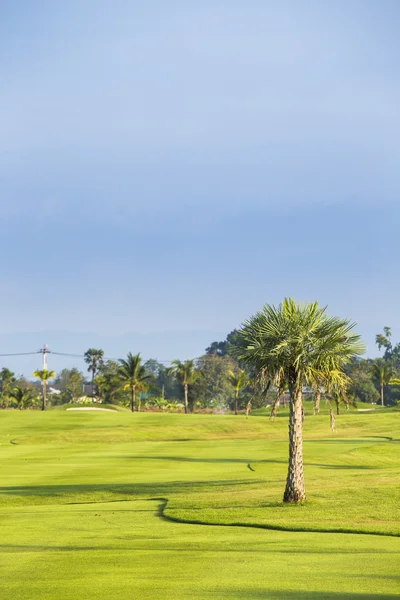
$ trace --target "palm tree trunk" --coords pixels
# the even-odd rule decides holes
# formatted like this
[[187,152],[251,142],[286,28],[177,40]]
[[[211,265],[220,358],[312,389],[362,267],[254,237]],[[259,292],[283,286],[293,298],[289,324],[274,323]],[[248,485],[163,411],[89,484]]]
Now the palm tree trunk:
[[332,408],[331,410],[330,408],[330,424],[332,432],[336,431],[335,430],[335,419]]
[[135,386],[131,386],[131,412],[134,412],[135,404]]
[[138,412],[141,412],[141,396],[139,393],[138,398]]
[[43,392],[42,407],[42,411],[44,411],[46,406],[46,381],[43,381]]
[[314,415],[318,415],[319,413],[320,408],[321,390],[319,386],[315,389],[314,402]]
[[235,415],[239,414],[238,413],[238,399],[239,391],[237,388],[235,391]]
[[251,411],[252,404],[250,399],[246,407],[246,419],[247,419]]
[[337,415],[340,415],[340,403],[338,402],[336,402],[337,406]]
[[303,465],[303,458],[302,419],[302,389],[298,387],[294,390],[292,386],[290,389],[290,405],[289,428],[289,457],[288,472],[283,500],[283,502],[290,503],[297,503],[305,501],[306,497],[305,491]]
[[384,385],[385,384],[381,383],[380,388],[381,404],[381,406],[384,406]]
[[270,415],[270,419],[274,420],[276,415],[280,400],[282,394],[279,391],[272,407],[272,409]]
[[185,383],[184,386],[184,394],[185,410],[185,414],[188,414],[189,410],[188,409],[188,384]]

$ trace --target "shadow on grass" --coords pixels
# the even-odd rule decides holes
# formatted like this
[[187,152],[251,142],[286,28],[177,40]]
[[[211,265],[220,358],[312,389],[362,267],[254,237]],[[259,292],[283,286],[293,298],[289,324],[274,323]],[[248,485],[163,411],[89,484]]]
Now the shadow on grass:
[[346,439],[340,437],[331,439],[321,438],[305,439],[304,442],[305,444],[316,443],[324,443],[331,444],[329,443],[340,444],[374,444],[383,443],[383,441],[393,442],[397,440],[390,439],[383,436],[363,436],[363,439],[359,438],[354,439],[350,438]]
[[46,496],[53,497],[59,497],[65,495],[103,492],[115,494],[126,494],[146,497],[158,494],[162,496],[172,494],[186,493],[189,491],[198,491],[215,489],[248,485],[251,483],[262,483],[261,479],[250,479],[236,480],[192,481],[188,482],[175,481],[162,483],[137,483],[105,484],[83,484],[61,485],[25,486],[18,486],[0,487],[0,495],[8,495],[26,497],[41,497]]
[[[126,456],[122,458],[137,460],[140,461],[145,460],[181,462],[186,463],[222,464],[245,464],[246,466],[250,465],[265,464],[280,464],[287,465],[287,460],[282,460],[266,459],[258,460],[227,458],[200,458],[192,457],[170,456],[145,456],[140,455],[136,456]],[[329,469],[347,470],[351,469],[360,470],[369,470],[374,468],[374,467],[363,465],[338,465],[319,463],[310,463],[305,460],[304,467],[311,466]]]
[[[390,594],[382,594],[380,593],[368,594],[348,592],[310,591],[294,590],[268,590],[268,591],[244,588],[240,590],[240,597],[244,599],[253,600],[343,600],[394,600],[397,596]],[[218,598],[228,598],[237,597],[237,588],[222,590],[218,589]]]
[[373,436],[360,436],[364,438],[377,439],[381,439],[391,441],[393,441],[393,437],[387,436],[382,436],[377,435]]
[[48,545],[44,546],[38,545],[28,545],[0,544],[0,552],[20,553],[27,552],[71,552],[81,551],[88,552],[118,550],[126,550],[126,547],[117,548],[114,546],[83,546],[73,545],[69,546],[65,545],[61,546],[54,546]]

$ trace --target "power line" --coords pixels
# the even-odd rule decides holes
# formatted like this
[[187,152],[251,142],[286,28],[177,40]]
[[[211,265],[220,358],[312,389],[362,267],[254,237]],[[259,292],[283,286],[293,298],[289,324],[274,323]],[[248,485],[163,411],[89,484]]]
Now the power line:
[[[50,350],[48,350],[48,353],[53,355],[70,357],[77,358],[85,359],[85,356],[80,354],[76,354],[59,352]],[[156,360],[156,362],[161,363],[169,364],[171,363],[173,359],[169,360],[163,360],[155,359],[151,358],[153,359],[143,359],[144,364],[150,360]],[[113,357],[105,356],[104,355],[103,360],[110,360],[117,361],[120,359]]]
[[[8,353],[0,354],[0,357],[7,357],[24,356],[41,354],[45,353],[50,354],[57,356],[61,356],[74,358],[85,359],[85,355],[81,354],[77,354],[60,352],[49,350],[44,350],[42,349],[37,351],[32,352],[12,353]],[[143,363],[149,362],[150,360],[154,360],[159,363],[164,364],[168,364],[172,363],[174,359],[168,360],[163,360],[155,358],[149,359],[143,359]],[[107,361],[111,360],[114,361],[119,361],[119,358],[112,357],[104,357],[102,358]],[[193,360],[200,358],[201,357],[195,357]]]
[[48,353],[55,355],[62,356],[78,358],[80,358],[84,359],[84,355],[77,354],[67,353],[58,352],[49,350]]
[[41,353],[43,351],[37,351],[33,352],[16,353],[12,353],[0,354],[0,357],[4,357],[19,356],[33,355]]

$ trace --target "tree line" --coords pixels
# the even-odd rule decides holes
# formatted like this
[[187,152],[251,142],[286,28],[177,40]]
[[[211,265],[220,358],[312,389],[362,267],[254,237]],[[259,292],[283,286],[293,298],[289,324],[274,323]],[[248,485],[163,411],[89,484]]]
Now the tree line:
[[[270,407],[269,416],[274,420],[280,407],[289,401],[288,384],[279,372],[262,384],[262,375],[255,376],[255,369],[238,357],[239,331],[235,329],[222,341],[213,341],[199,358],[185,361],[174,360],[168,367],[154,359],[143,362],[139,354],[130,354],[118,361],[104,359],[103,349],[90,348],[85,353],[87,375],[77,368],[65,369],[56,374],[52,371],[38,370],[33,373],[36,384],[4,367],[0,372],[0,404],[1,408],[44,409],[48,405],[54,405],[93,401],[129,407],[132,411],[141,410],[176,412],[217,412],[249,413],[252,408]],[[395,406],[400,399],[400,342],[393,344],[390,327],[384,327],[383,332],[376,335],[376,343],[383,356],[373,359],[354,356],[343,366],[343,373],[347,376],[346,385],[339,390],[334,390],[314,382],[304,387],[304,399],[313,403],[313,414],[319,414],[321,402],[325,402],[339,414],[342,409],[361,402],[386,406]]]

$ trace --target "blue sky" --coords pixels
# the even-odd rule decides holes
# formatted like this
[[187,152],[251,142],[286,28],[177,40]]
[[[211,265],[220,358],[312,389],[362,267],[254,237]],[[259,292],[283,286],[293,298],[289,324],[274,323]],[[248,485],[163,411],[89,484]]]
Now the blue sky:
[[[356,320],[372,354],[374,334],[387,324],[400,340],[399,291],[400,90],[398,29],[400,6],[397,0],[316,0],[184,1],[72,0],[67,3],[39,0],[35,2],[0,2],[0,66],[3,80],[0,98],[0,236],[3,332],[92,332],[100,336],[120,336],[128,332],[152,335],[148,353],[158,356],[157,333],[165,346],[165,332],[171,332],[168,359],[203,352],[203,339],[222,337],[266,302],[277,303],[286,295],[328,304],[331,312]],[[10,339],[7,335],[0,350],[7,353]]]

